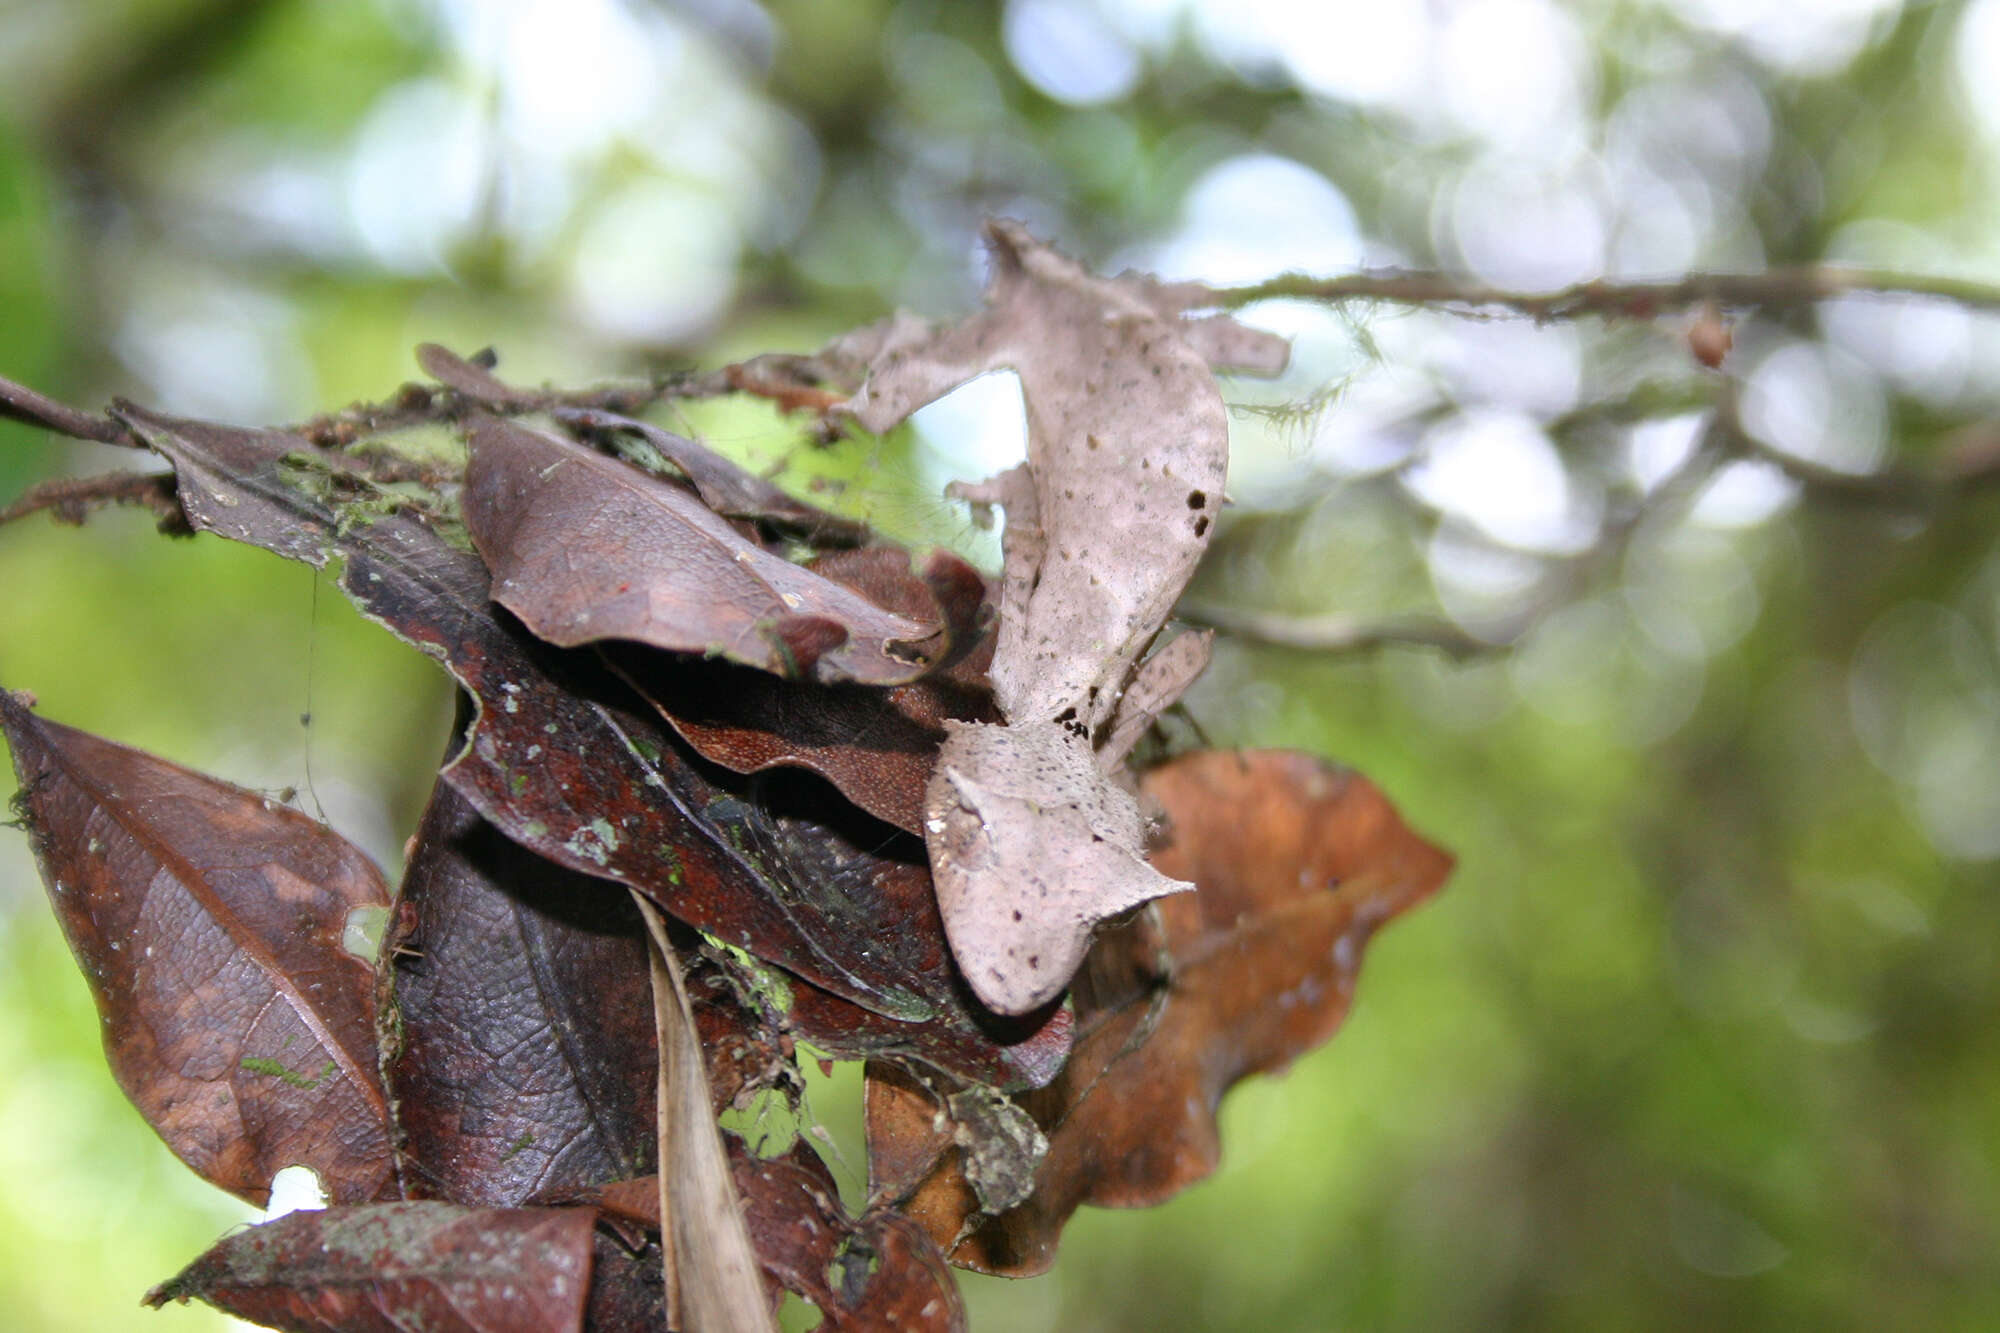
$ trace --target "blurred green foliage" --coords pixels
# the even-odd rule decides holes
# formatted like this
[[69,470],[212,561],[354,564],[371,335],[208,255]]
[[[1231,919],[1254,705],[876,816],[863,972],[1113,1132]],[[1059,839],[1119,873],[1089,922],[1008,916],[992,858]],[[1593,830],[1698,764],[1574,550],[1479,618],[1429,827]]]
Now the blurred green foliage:
[[[1287,613],[1448,614],[1476,632],[1525,616],[1520,643],[1458,663],[1418,648],[1329,656],[1226,640],[1188,710],[1215,743],[1304,746],[1363,768],[1462,863],[1446,893],[1376,943],[1348,1026],[1329,1048],[1227,1101],[1221,1173],[1162,1210],[1080,1215],[1049,1278],[966,1283],[982,1329],[1985,1328],[2000,1324],[2000,944],[1992,916],[2000,842],[2000,558],[1992,500],[1971,494],[1919,512],[1835,501],[1785,478],[1786,458],[1862,474],[1966,449],[2000,416],[2000,327],[1938,303],[1844,303],[1744,319],[1729,364],[1764,461],[1724,460],[1665,492],[1716,384],[1689,361],[1677,325],[1541,327],[1380,310],[1251,312],[1297,338],[1296,368],[1276,386],[1241,385],[1234,511],[1196,598]],[[244,421],[287,420],[394,389],[418,340],[500,349],[508,376],[577,382],[654,365],[802,348],[899,303],[942,316],[975,299],[977,219],[1018,214],[1092,262],[1228,281],[1365,264],[1437,264],[1520,285],[1829,258],[2000,279],[2000,3],[1485,0],[1427,6],[1116,0],[475,3],[471,0],[15,0],[0,9],[0,372],[86,404],[114,393]],[[104,514],[79,533],[35,520],[0,528],[0,684],[36,691],[46,713],[260,788],[293,788],[394,870],[445,735],[446,684],[300,569],[221,542],[163,540],[136,514]],[[46,915],[24,838],[0,846],[0,1305],[14,1329],[220,1326],[198,1309],[139,1316],[137,1297],[246,1213],[185,1175],[124,1103],[97,1058],[86,996]],[[969,408],[822,456],[762,404],[708,404],[686,424],[738,454],[812,478],[899,537],[992,548],[937,497],[946,478],[1005,460],[1010,414]],[[131,460],[0,423],[0,491]],[[851,1074],[818,1093],[858,1186]],[[1641,515],[1613,548],[1607,515]]]

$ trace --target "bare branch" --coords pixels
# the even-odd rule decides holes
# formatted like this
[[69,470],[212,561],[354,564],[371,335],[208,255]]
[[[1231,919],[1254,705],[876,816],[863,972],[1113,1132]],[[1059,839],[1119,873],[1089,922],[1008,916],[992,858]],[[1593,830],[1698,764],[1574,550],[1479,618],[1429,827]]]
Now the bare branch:
[[1244,286],[1208,289],[1207,296],[1214,305],[1231,308],[1269,299],[1295,299],[1337,304],[1361,300],[1440,308],[1457,314],[1501,310],[1546,322],[1591,316],[1646,319],[1711,303],[1725,308],[1792,307],[1852,295],[1898,298],[1924,297],[1949,300],[1971,310],[2000,310],[2000,286],[1950,278],[1824,265],[1808,265],[1750,273],[1697,273],[1664,282],[1589,281],[1551,292],[1524,292],[1486,285],[1463,276],[1434,271],[1373,270],[1327,278],[1292,273]]
[[1492,639],[1476,636],[1447,618],[1423,616],[1371,620],[1335,613],[1300,615],[1242,609],[1215,603],[1185,602],[1176,607],[1175,616],[1192,624],[1278,646],[1325,653],[1356,654],[1390,646],[1415,646],[1436,648],[1454,659],[1463,660],[1499,651],[1509,646],[1519,635],[1511,633]]
[[81,525],[90,511],[110,505],[131,505],[147,508],[157,516],[162,532],[191,533],[178,500],[173,474],[119,472],[84,478],[58,478],[29,487],[16,501],[0,509],[0,525],[46,509],[57,523]]
[[145,447],[119,423],[108,417],[92,414],[59,402],[14,381],[0,377],[0,417],[47,429],[68,437],[138,448]]

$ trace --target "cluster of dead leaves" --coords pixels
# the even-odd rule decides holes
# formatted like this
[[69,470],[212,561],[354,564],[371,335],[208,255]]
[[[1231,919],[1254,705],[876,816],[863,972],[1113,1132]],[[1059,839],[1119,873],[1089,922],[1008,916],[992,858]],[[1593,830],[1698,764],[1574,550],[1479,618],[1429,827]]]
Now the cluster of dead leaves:
[[[51,900],[98,1000],[114,1075],[171,1148],[211,1182],[261,1204],[277,1168],[311,1166],[334,1204],[231,1235],[148,1299],[197,1298],[280,1328],[763,1328],[784,1290],[819,1305],[830,1327],[950,1329],[964,1322],[946,1262],[996,1273],[1042,1272],[1076,1206],[1156,1203],[1214,1168],[1218,1100],[1242,1076],[1283,1066],[1339,1024],[1369,934],[1441,883],[1450,859],[1411,833],[1366,780],[1297,753],[1205,751],[1133,774],[1131,746],[1207,660],[1205,638],[1160,639],[1222,501],[1227,426],[1210,365],[1273,366],[1283,349],[1226,321],[1186,319],[1189,294],[1139,278],[1099,279],[1003,223],[986,310],[943,329],[901,319],[848,338],[761,388],[884,429],[963,380],[1002,366],[1020,372],[1032,427],[1028,464],[964,494],[1007,513],[999,587],[950,553],[912,557],[656,425],[508,384],[437,347],[419,356],[443,390],[418,392],[468,445],[463,475],[384,468],[394,443],[177,420],[122,402],[97,418],[0,380],[0,412],[74,436],[147,446],[173,465],[175,522],[339,571],[340,585],[366,613],[447,667],[466,703],[399,888],[332,831],[260,796],[44,719],[1,690],[0,710]],[[797,1096],[796,1043],[867,1063],[869,1197],[854,1216],[809,1148],[761,1160],[714,1121],[760,1095]],[[358,942],[356,921],[386,911],[379,949]]]

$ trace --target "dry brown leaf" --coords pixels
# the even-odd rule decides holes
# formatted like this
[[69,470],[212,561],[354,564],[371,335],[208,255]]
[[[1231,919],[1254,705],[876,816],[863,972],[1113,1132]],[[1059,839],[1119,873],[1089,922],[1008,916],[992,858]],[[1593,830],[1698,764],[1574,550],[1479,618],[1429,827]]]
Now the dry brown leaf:
[[659,1042],[659,1204],[669,1232],[663,1244],[669,1325],[711,1333],[776,1333],[719,1129],[713,1115],[704,1054],[675,951],[660,914],[644,896],[632,894],[650,932],[654,1003]]
[[[1410,831],[1372,783],[1321,760],[1293,752],[1213,752],[1188,755],[1148,774],[1143,790],[1170,814],[1172,839],[1154,858],[1163,871],[1195,880],[1200,892],[1168,898],[1133,922],[1100,938],[1074,991],[1080,1036],[1071,1060],[1055,1084],[1013,1098],[1049,1136],[1045,1156],[1021,1149],[1014,1163],[1034,1171],[1027,1201],[995,1215],[982,1206],[979,1176],[1006,1178],[1008,1145],[965,1121],[954,1098],[887,1067],[870,1066],[868,1101],[871,1196],[902,1201],[957,1265],[1023,1277],[1047,1270],[1066,1219],[1083,1203],[1126,1208],[1159,1203],[1214,1170],[1220,1151],[1214,1114],[1226,1089],[1249,1074],[1280,1069],[1333,1034],[1346,1012],[1365,945],[1377,927],[1435,891],[1450,869],[1451,858]],[[977,1150],[988,1159],[969,1170],[967,1154]]]
[[[1054,999],[1069,982],[1097,923],[1180,886],[1144,862],[1140,820],[1088,752],[1110,730],[1135,666],[1165,622],[1206,547],[1226,479],[1229,423],[1205,353],[1276,366],[1275,340],[1217,319],[1190,325],[1178,317],[1192,297],[1144,278],[1099,279],[1014,224],[996,220],[986,228],[993,269],[984,311],[948,328],[893,322],[874,332],[867,380],[849,408],[862,424],[879,433],[958,384],[999,368],[1020,374],[1029,427],[1027,465],[954,493],[1007,514],[1001,612],[991,677],[1007,730],[952,727],[927,790],[926,827],[940,904],[954,953],[980,1000],[1002,1013],[1024,1013]],[[1140,707],[1157,713],[1193,675],[1156,675]],[[1143,722],[1120,731],[1117,744],[1128,749]]]
[[1049,722],[1004,726],[948,721],[946,739],[927,789],[927,839],[944,930],[968,983],[986,1004],[1000,1013],[1023,1014],[1039,1009],[1059,996],[1081,964],[1097,923],[1155,898],[1193,887],[1163,876],[1140,856],[1144,824],[1133,796],[1106,780],[1084,736]]
[[[1011,559],[1005,577],[1015,592],[1026,588],[1024,616],[1003,616],[993,671],[996,694],[1009,721],[1077,719],[1094,731],[1109,718],[1134,664],[1165,620],[1200,558],[1223,495],[1228,449],[1227,417],[1213,374],[1182,320],[1162,311],[1156,283],[1096,277],[1011,222],[994,221],[986,229],[994,267],[984,311],[948,328],[904,325],[886,330],[851,410],[869,430],[884,431],[950,389],[997,368],[1020,375],[1029,423],[1028,460],[1038,524],[1047,544],[1039,559]],[[1204,343],[1219,343],[1218,326],[1205,322]],[[1270,339],[1243,332],[1244,343]]]

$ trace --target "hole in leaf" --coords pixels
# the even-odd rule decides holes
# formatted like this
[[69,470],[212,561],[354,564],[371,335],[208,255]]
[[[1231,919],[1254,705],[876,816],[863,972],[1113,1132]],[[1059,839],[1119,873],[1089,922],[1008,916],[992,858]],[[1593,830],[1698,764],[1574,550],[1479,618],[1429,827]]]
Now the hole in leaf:
[[342,947],[344,951],[371,963],[376,959],[387,921],[388,908],[380,905],[363,905],[353,909],[347,914],[342,935]]
[[746,1106],[726,1108],[717,1119],[721,1127],[737,1134],[755,1156],[766,1159],[777,1157],[791,1150],[803,1127],[800,1114],[781,1088],[768,1088],[756,1092]]
[[294,1164],[281,1169],[273,1177],[264,1221],[269,1221],[297,1211],[321,1210],[328,1207],[329,1199],[320,1176],[309,1166]]

